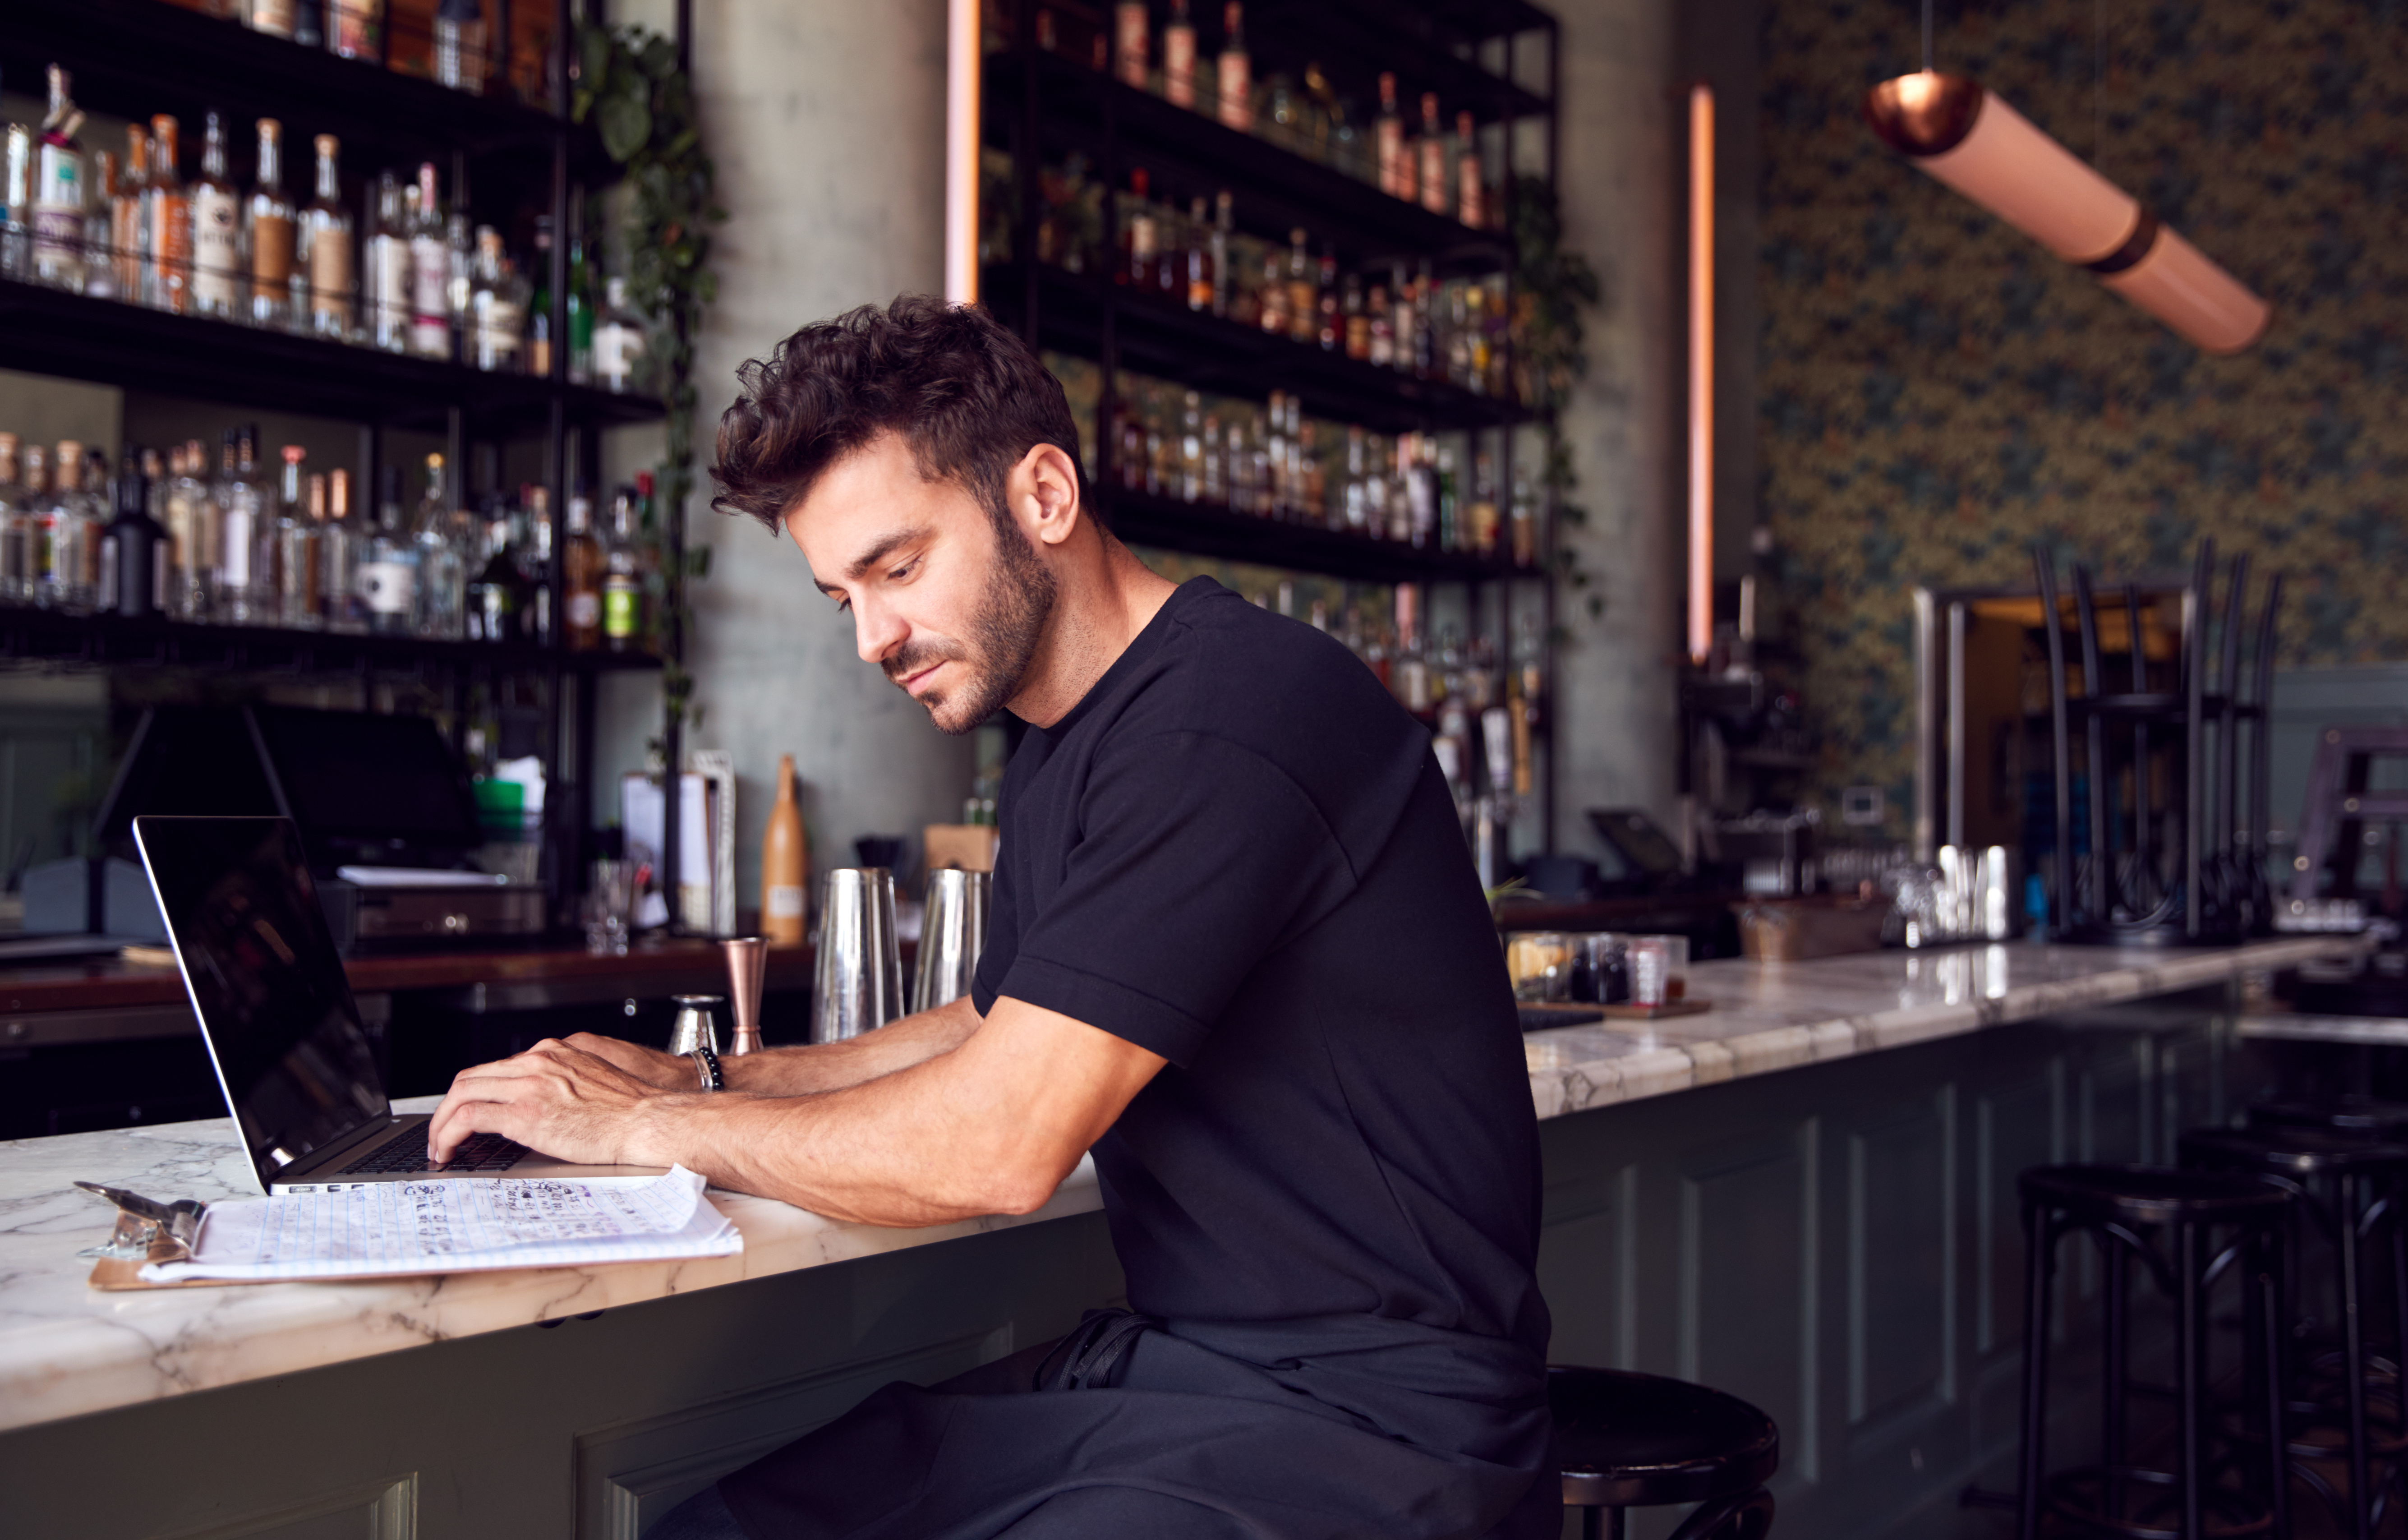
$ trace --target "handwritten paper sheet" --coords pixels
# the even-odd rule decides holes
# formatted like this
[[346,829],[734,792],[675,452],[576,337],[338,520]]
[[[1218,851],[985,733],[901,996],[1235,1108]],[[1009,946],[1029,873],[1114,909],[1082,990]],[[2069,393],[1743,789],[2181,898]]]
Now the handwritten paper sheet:
[[652,1181],[625,1185],[552,1179],[456,1179],[359,1185],[341,1191],[218,1202],[209,1205],[193,1260],[150,1264],[140,1270],[143,1281],[320,1279],[558,1266],[730,1255],[742,1250],[741,1235],[703,1196],[704,1178],[679,1166]]

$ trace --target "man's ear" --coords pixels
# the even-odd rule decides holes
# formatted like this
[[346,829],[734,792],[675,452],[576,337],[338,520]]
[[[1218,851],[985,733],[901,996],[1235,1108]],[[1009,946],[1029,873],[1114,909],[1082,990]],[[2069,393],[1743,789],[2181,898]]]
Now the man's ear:
[[1067,541],[1082,518],[1077,469],[1068,453],[1056,445],[1040,443],[1031,448],[1010,475],[1013,506],[1028,511],[1022,519],[1032,538],[1045,544],[1057,546]]

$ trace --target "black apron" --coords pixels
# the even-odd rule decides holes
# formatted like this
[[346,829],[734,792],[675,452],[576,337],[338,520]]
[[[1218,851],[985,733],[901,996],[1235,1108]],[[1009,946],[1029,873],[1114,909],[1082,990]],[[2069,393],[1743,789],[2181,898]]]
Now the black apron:
[[1515,1344],[1365,1316],[1273,1323],[1175,1321],[1097,1311],[1047,1354],[1031,1389],[1002,1393],[931,1389],[892,1383],[838,1419],[723,1480],[724,1501],[754,1540],[1052,1540],[1074,1536],[1270,1540],[1519,1540],[1560,1533],[1560,1489],[1552,1471],[1543,1374]]

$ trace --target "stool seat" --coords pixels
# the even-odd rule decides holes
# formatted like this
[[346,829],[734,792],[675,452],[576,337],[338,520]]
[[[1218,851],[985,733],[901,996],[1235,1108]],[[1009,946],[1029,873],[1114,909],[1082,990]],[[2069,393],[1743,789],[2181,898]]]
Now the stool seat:
[[2242,1219],[2256,1214],[2282,1211],[2289,1201],[2287,1194],[2246,1174],[2154,1166],[2093,1164],[2045,1166],[2028,1169],[2018,1175],[2018,1189],[2025,1202],[2042,1202],[2066,1210],[2079,1224],[2113,1220],[2160,1225],[2179,1219]]
[[2185,1165],[2231,1172],[2247,1172],[2301,1179],[2324,1172],[2375,1172],[2408,1161],[2408,1145],[2389,1144],[2318,1127],[2297,1126],[2242,1130],[2215,1129],[2191,1130],[2180,1136],[2178,1149]]
[[2358,1095],[2345,1095],[2329,1099],[2275,1101],[2253,1105],[2245,1111],[2250,1129],[2298,1128],[2321,1128],[2363,1138],[2397,1140],[2408,1136],[2408,1104]]
[[1566,1505],[1618,1508],[1699,1503],[1761,1487],[1779,1465],[1779,1432],[1771,1418],[1738,1397],[1678,1379],[1639,1373],[1592,1368],[1549,1367],[1547,1386],[1555,1426],[1555,1457],[1561,1470]]

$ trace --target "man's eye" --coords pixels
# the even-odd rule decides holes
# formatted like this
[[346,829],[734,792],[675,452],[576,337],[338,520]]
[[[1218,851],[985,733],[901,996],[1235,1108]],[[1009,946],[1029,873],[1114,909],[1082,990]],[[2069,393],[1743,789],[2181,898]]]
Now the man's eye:
[[848,612],[852,608],[849,597],[840,597],[836,599],[837,612],[840,614]]
[[890,570],[888,575],[890,583],[905,581],[914,569],[917,564],[915,560],[910,562],[907,562]]

